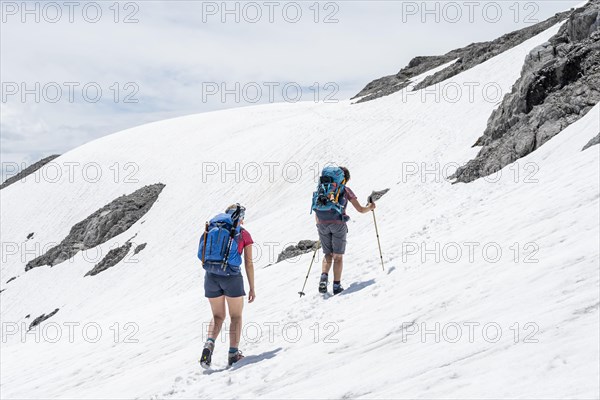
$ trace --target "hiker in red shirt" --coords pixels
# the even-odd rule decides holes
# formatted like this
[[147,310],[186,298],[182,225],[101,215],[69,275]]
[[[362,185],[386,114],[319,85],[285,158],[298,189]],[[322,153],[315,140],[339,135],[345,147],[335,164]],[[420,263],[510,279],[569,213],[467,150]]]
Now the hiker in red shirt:
[[208,338],[203,350],[200,362],[202,367],[210,368],[215,343],[227,314],[226,305],[229,311],[231,321],[230,330],[230,346],[228,354],[228,365],[232,365],[243,358],[242,352],[238,350],[242,327],[242,314],[245,296],[244,281],[241,271],[242,260],[245,268],[249,286],[248,302],[252,303],[255,299],[254,278],[254,270],[252,258],[252,247],[253,241],[249,232],[243,228],[245,213],[245,208],[236,204],[227,208],[224,214],[216,215],[206,226],[205,232],[201,239],[198,254],[206,271],[204,281],[205,296],[209,301],[213,316],[208,331]]

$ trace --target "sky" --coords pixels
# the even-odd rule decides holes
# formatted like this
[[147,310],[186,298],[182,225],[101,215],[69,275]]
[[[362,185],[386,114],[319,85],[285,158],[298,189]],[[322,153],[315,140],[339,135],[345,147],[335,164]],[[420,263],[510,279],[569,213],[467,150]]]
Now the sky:
[[6,172],[22,168],[50,154],[60,154],[99,137],[142,124],[179,116],[269,102],[324,101],[333,102],[350,98],[372,80],[398,71],[417,55],[439,55],[474,42],[492,40],[506,33],[541,22],[558,12],[580,5],[581,1],[284,1],[109,1],[42,2],[1,1],[0,48],[0,153],[3,180],[11,175]]

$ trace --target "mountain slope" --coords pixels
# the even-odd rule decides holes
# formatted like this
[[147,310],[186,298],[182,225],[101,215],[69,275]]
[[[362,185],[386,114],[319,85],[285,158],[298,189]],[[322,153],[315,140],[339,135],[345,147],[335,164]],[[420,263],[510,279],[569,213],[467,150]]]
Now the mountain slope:
[[504,98],[499,108],[495,110],[482,137],[478,139],[476,146],[482,147],[477,157],[457,171],[456,176],[459,181],[468,182],[495,172],[525,155],[537,149],[565,128],[582,117],[600,101],[600,0],[593,0],[572,13],[557,35],[541,46],[533,50],[527,58],[521,76],[513,88],[512,92]]
[[452,60],[459,60],[454,64],[442,69],[430,75],[419,84],[414,86],[415,90],[423,89],[447,80],[458,74],[484,62],[518,45],[553,26],[569,17],[572,11],[565,11],[537,24],[507,34],[493,41],[473,43],[463,48],[453,50],[441,56],[419,56],[410,61],[408,66],[400,70],[397,74],[384,77],[375,80],[366,85],[354,98],[359,98],[358,102],[368,101],[397,92],[409,86],[412,78],[448,62]]
[[[443,167],[461,165],[476,155],[470,146],[482,132],[495,105],[484,100],[482,92],[450,104],[401,92],[362,104],[273,104],[184,117],[142,126],[96,140],[58,157],[57,164],[97,162],[105,171],[97,182],[64,176],[57,183],[18,182],[1,191],[2,242],[16,244],[20,251],[11,255],[3,248],[1,308],[2,323],[19,323],[59,308],[59,312],[38,328],[67,323],[98,324],[103,337],[94,344],[77,333],[73,344],[68,342],[65,328],[59,343],[35,342],[33,335],[9,335],[2,345],[1,388],[3,398],[224,398],[303,398],[364,397],[371,398],[598,397],[598,362],[599,164],[598,147],[581,153],[581,148],[599,132],[599,106],[538,150],[506,168],[494,180],[480,180],[468,185],[452,185],[443,178],[451,174]],[[202,271],[196,256],[197,242],[205,220],[236,200],[247,206],[247,224],[262,254],[256,261],[257,301],[245,308],[246,337],[241,346],[248,358],[240,368],[203,375],[198,367],[203,325],[210,320],[208,304],[202,294]],[[329,160],[347,165],[353,172],[351,186],[363,201],[371,190],[392,187],[376,209],[387,269],[381,272],[371,216],[352,213],[344,281],[347,293],[325,300],[315,293],[319,267],[313,267],[306,298],[297,298],[311,255],[273,265],[267,254],[272,242],[276,242],[274,256],[289,243],[316,237],[313,217],[307,213],[317,171]],[[24,273],[25,264],[39,254],[22,254],[29,232],[41,247],[62,241],[72,226],[119,196],[160,181],[166,186],[148,213],[125,232],[54,267],[41,266]],[[453,78],[456,83],[495,81],[507,93],[518,78],[525,55],[557,33],[560,26],[554,26],[527,41]],[[133,236],[148,247],[136,257],[94,276],[83,277],[98,260],[95,254],[122,245]],[[247,169],[245,179],[204,173],[210,168],[231,169],[262,165],[260,180]],[[109,166],[135,163],[137,183],[115,178]],[[437,243],[448,252],[445,259],[412,251],[412,246],[434,248]],[[414,333],[416,328],[433,330],[438,322],[445,330],[445,341]],[[224,366],[227,343],[218,342],[214,360],[216,370]],[[496,343],[492,328],[487,339],[481,329],[486,323],[503,330]],[[481,252],[484,247],[502,249],[501,258]],[[470,323],[479,324],[471,342],[467,334]],[[462,337],[452,344],[453,330],[462,326]],[[480,243],[471,260],[467,250],[472,242]],[[264,163],[276,163],[273,180]],[[131,332],[138,343],[125,343],[125,335]],[[457,247],[463,252],[456,262],[450,261]],[[438,176],[422,172],[440,166]],[[114,338],[114,324],[119,323],[119,339]],[[412,79],[417,84],[433,71]],[[303,330],[297,341],[293,330]],[[256,339],[257,325],[263,334]]]

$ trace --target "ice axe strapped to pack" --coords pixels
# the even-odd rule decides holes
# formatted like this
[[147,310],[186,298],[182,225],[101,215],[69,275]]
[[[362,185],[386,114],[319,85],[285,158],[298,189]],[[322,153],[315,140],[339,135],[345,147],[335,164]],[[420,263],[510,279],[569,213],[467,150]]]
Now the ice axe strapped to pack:
[[224,257],[222,263],[222,268],[225,272],[227,266],[230,253],[232,245],[238,229],[240,218],[242,214],[242,208],[239,203],[236,206],[236,207],[231,216],[233,222],[233,226],[231,227],[230,232],[228,243]]

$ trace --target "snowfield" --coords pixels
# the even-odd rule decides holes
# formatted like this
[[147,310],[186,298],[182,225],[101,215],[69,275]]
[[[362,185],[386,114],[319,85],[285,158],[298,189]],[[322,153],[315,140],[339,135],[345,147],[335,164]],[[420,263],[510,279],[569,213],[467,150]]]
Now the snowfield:
[[[457,101],[437,100],[435,88],[409,94],[406,90],[369,102],[272,104],[188,116],[141,126],[101,138],[64,154],[35,175],[54,177],[57,165],[63,170],[56,182],[30,177],[1,191],[2,251],[1,281],[1,397],[38,399],[185,398],[599,398],[600,146],[580,151],[600,130],[600,105],[533,153],[489,178],[455,186],[443,178],[477,154],[471,146],[485,129],[488,118],[499,102],[483,98],[486,83],[510,92],[527,54],[559,31],[558,25],[521,45],[451,79],[451,85],[464,90]],[[240,348],[248,358],[226,371],[227,342],[218,339],[211,373],[203,373],[198,363],[211,311],[203,293],[203,271],[195,253],[205,220],[236,201],[246,205],[246,227],[256,240],[256,302],[246,305],[244,336]],[[392,188],[376,209],[386,269],[381,269],[372,217],[350,210],[349,239],[343,281],[346,293],[325,299],[316,292],[320,265],[313,266],[305,297],[298,297],[312,254],[275,264],[273,259],[287,244],[318,237],[309,205],[318,172],[328,161],[348,166],[353,174],[350,185],[363,203],[372,189]],[[167,185],[150,211],[126,232],[59,265],[24,271],[25,263],[41,254],[40,248],[63,240],[73,225],[122,194],[159,182]],[[83,277],[104,254],[134,236],[134,244],[148,243],[144,250],[94,277]],[[59,308],[58,313],[27,334],[27,326],[34,318]],[[468,84],[479,83],[470,99]],[[97,166],[103,174],[95,181]]]

